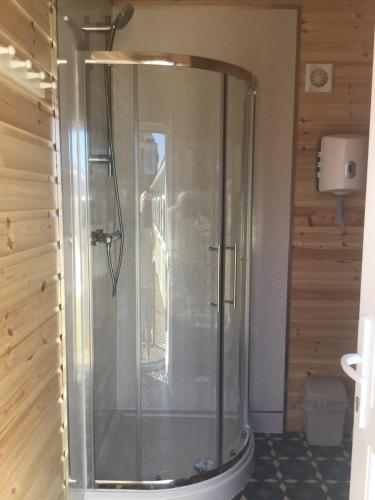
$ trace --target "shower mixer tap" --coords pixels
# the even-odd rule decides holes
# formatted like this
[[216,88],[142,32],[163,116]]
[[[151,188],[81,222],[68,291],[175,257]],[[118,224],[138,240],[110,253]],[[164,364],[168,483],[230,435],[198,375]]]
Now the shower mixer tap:
[[91,242],[93,246],[96,246],[98,242],[99,243],[103,243],[107,245],[111,246],[113,242],[117,241],[117,240],[121,239],[121,232],[117,230],[111,233],[107,233],[102,229],[97,229],[91,232]]
[[[112,258],[112,243],[120,239],[121,245],[123,241],[123,235],[122,231],[118,230],[110,233],[106,233],[103,229],[97,229],[91,232],[91,242],[94,247],[99,243],[104,243],[106,248],[107,259],[110,273],[112,284],[112,296],[115,297],[117,290],[117,283],[116,270],[115,270]],[[121,246],[120,249],[121,252]]]

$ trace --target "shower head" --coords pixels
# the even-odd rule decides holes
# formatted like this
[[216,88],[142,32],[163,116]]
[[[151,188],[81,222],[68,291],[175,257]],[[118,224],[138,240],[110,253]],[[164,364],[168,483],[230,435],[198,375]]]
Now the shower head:
[[129,3],[117,16],[113,22],[111,27],[107,41],[107,45],[106,49],[110,51],[112,50],[115,37],[116,31],[122,29],[129,23],[133,16],[134,12],[134,7]]
[[106,50],[111,51],[113,47],[116,31],[122,29],[129,23],[133,16],[134,12],[134,8],[131,4],[127,4],[124,8],[117,16],[111,24],[86,24],[81,26],[81,30],[85,32],[100,32],[106,34]]
[[125,6],[125,7],[118,15],[116,18],[113,23],[113,27],[118,30],[122,29],[129,23],[133,16],[134,12],[134,7],[129,4]]

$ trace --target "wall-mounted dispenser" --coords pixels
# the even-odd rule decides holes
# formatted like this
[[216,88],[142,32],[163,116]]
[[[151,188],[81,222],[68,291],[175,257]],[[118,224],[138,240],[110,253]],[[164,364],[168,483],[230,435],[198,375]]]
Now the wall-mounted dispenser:
[[331,135],[322,137],[320,151],[318,155],[317,174],[317,190],[320,192],[328,192],[340,196],[339,213],[340,226],[344,226],[344,196],[350,194],[364,191],[366,183],[367,157],[368,151],[368,137],[363,135],[347,134],[341,134],[339,135]]

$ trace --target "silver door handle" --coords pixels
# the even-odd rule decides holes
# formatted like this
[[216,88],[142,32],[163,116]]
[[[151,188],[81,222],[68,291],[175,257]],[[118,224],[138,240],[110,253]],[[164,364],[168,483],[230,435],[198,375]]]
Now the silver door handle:
[[214,307],[217,307],[217,312],[220,313],[221,293],[221,286],[220,288],[221,282],[221,246],[219,245],[215,247],[213,246],[209,246],[208,249],[209,252],[217,252],[217,303],[211,302],[210,305]]
[[[341,361],[341,365],[345,373],[359,385],[357,393],[359,405],[356,410],[358,413],[358,425],[360,429],[366,428],[369,420],[369,412],[371,397],[369,389],[369,384],[371,381],[371,365],[373,357],[374,347],[374,331],[373,320],[367,314],[362,314],[359,323],[359,335],[358,333],[360,353],[353,353],[342,356]],[[358,365],[358,371],[352,368],[352,365]]]
[[362,356],[358,353],[349,353],[351,354],[346,354],[341,357],[341,366],[343,370],[351,379],[360,384],[362,383],[363,379],[360,373],[356,370],[352,368],[352,365],[362,365]]
[[236,243],[232,246],[226,246],[226,250],[232,250],[234,253],[234,268],[233,289],[233,299],[225,300],[224,299],[224,303],[231,304],[232,304],[234,309],[236,308],[237,302],[237,269],[238,265],[237,250],[237,243]]

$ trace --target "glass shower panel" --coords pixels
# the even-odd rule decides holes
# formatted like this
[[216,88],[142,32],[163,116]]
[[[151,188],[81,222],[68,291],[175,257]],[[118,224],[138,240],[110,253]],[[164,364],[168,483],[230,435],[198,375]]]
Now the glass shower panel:
[[[126,233],[123,261],[116,296],[112,296],[112,283],[110,277],[105,245],[99,243],[91,248],[92,297],[93,381],[95,480],[137,479],[137,414],[136,361],[135,282],[135,215],[134,198],[135,192],[134,155],[134,80],[132,67],[114,66],[112,70],[112,83],[115,156],[121,204]],[[106,162],[90,161],[89,166],[89,182],[91,231],[102,229],[108,233],[117,229],[114,193],[114,182]],[[91,158],[107,157],[107,127],[104,88],[104,67],[100,65],[87,65],[89,83],[88,87],[91,97],[88,108],[88,123],[89,153]],[[116,241],[110,248],[115,261],[119,246]]]
[[[91,246],[91,259],[90,264],[92,309],[94,313],[92,328],[93,374],[93,410],[95,459],[96,463],[104,453],[113,420],[115,416],[117,379],[115,359],[116,355],[116,301],[112,298],[111,282],[107,267],[106,250],[104,245]],[[103,78],[103,66],[86,66],[86,84],[88,147],[88,158],[103,156],[107,155],[107,130]],[[108,176],[107,163],[88,162],[89,219],[89,228],[90,232],[100,228],[108,232],[114,231],[115,217],[113,199],[113,181]]]
[[225,126],[226,158],[225,207],[226,211],[225,230],[224,273],[223,356],[223,408],[224,412],[223,423],[223,462],[229,461],[244,447],[248,437],[247,418],[248,336],[246,316],[246,271],[248,264],[247,259],[247,237],[248,205],[251,201],[248,192],[249,178],[251,165],[253,92],[249,88],[248,82],[227,75],[226,80],[226,122]]
[[221,133],[221,74],[195,69],[140,66],[138,70],[138,174],[136,195],[139,227],[138,236],[139,300],[138,323],[140,369],[140,426],[141,480],[187,478],[209,467],[216,467],[218,458],[217,438],[218,426],[217,414],[218,346],[218,322],[217,307],[211,305],[217,302],[217,266],[218,252],[209,251],[209,247],[217,247],[219,236],[219,205]]
[[[116,296],[113,296],[105,245],[93,245],[89,252],[91,257],[93,410],[95,479],[100,484],[108,483],[188,479],[197,474],[216,469],[241,451],[249,435],[247,415],[248,336],[247,325],[248,250],[246,242],[250,229],[247,207],[248,167],[251,163],[253,95],[244,81],[206,70],[148,65],[114,65],[112,70],[113,131],[118,183],[125,229],[124,256]],[[108,155],[103,65],[87,66],[87,122],[89,155],[94,161],[88,163],[90,231],[112,232],[117,229],[113,178],[106,162],[97,160]],[[115,261],[119,247],[115,242],[111,250]]]

